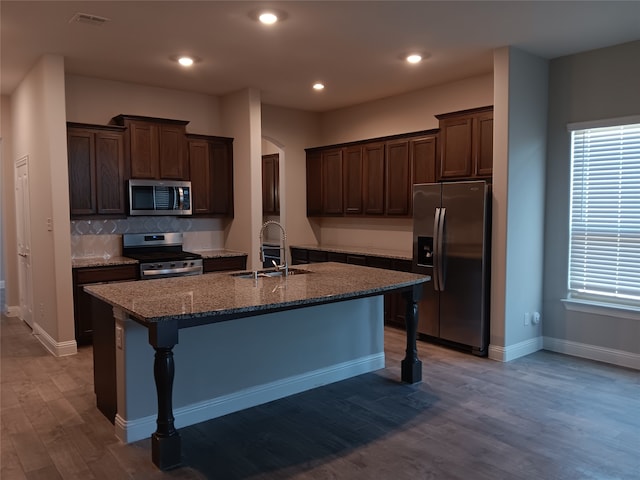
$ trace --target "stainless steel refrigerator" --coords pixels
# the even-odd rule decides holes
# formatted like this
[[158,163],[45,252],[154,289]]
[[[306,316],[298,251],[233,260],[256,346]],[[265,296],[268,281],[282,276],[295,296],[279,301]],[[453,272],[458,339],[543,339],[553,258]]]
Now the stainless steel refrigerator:
[[426,284],[422,299],[419,304],[419,315],[418,332],[451,345],[466,349],[477,355],[487,355],[489,328],[490,253],[490,187],[485,181],[466,181],[462,182],[426,184],[414,185],[413,194],[413,267],[415,272],[431,275],[432,281]]

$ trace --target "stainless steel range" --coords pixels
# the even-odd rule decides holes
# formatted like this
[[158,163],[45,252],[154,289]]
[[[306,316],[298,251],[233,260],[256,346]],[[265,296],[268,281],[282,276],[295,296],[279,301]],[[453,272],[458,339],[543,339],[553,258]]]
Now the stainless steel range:
[[197,253],[185,252],[182,248],[183,234],[177,232],[167,233],[124,234],[122,238],[123,246],[122,255],[140,261],[140,279],[151,279],[180,276],[199,275],[203,273],[203,264],[202,257]]

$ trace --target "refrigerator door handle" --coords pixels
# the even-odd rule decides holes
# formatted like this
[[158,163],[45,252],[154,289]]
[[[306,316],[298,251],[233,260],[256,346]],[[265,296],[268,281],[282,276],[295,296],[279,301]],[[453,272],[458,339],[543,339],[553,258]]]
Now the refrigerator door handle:
[[443,248],[444,240],[444,229],[446,217],[446,208],[441,208],[440,210],[437,240],[438,264],[437,274],[438,280],[438,287],[440,291],[444,291],[444,252]]
[[433,248],[433,256],[432,260],[433,264],[433,278],[432,278],[435,291],[440,291],[439,280],[439,238],[439,232],[440,216],[441,208],[436,207],[435,212],[433,230],[434,235]]

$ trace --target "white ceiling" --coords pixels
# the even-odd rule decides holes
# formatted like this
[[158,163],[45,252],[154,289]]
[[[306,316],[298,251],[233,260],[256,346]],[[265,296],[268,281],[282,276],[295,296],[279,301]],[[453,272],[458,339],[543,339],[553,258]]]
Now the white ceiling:
[[[640,1],[495,1],[280,1],[272,2],[224,1],[0,1],[1,28],[1,94],[10,94],[42,53],[63,54],[67,73],[217,95],[224,95],[248,87],[260,89],[263,103],[312,111],[328,111],[492,71],[492,49],[510,45],[548,59],[640,39]],[[288,19],[268,28],[249,18],[252,11],[267,5],[287,12]],[[111,19],[102,26],[68,22],[77,11]],[[413,49],[429,53],[431,58],[419,65],[406,65],[398,57]],[[178,53],[198,56],[203,60],[187,71],[168,59]],[[320,93],[311,90],[311,84],[320,79],[327,87]]]

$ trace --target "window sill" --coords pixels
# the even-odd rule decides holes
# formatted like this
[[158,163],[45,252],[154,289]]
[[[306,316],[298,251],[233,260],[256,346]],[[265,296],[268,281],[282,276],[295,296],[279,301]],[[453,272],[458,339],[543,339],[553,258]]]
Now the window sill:
[[562,299],[562,301],[566,310],[575,311],[592,314],[608,316],[636,320],[640,320],[640,308],[631,306],[615,305],[589,300],[570,298]]

